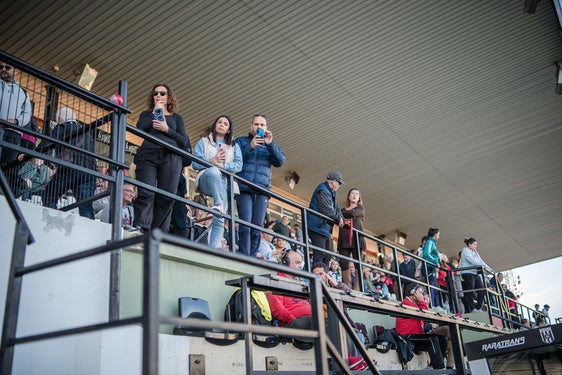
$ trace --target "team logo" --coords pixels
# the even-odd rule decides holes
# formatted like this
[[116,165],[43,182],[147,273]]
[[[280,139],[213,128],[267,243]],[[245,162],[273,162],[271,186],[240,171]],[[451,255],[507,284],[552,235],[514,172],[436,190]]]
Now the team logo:
[[551,327],[544,327],[546,328],[541,328],[539,329],[540,331],[541,338],[544,343],[549,344],[553,342],[554,340],[554,335],[552,330]]

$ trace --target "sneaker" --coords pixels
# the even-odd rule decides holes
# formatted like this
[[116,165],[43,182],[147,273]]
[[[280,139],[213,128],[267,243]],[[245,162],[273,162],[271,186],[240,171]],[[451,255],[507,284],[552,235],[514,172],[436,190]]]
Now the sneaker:
[[363,358],[359,356],[355,357],[355,356],[348,355],[348,361],[350,369],[350,370],[355,371],[361,370],[365,370],[369,369],[367,364]]
[[481,311],[483,310],[479,309],[473,308],[475,309],[472,309],[471,313],[472,313],[483,312]]
[[447,311],[443,308],[439,306],[435,306],[437,307],[433,307],[431,310],[437,313],[442,314],[447,314]]
[[214,206],[213,205],[212,209],[217,211],[221,213],[224,213],[223,209],[223,205],[221,204],[219,204]]

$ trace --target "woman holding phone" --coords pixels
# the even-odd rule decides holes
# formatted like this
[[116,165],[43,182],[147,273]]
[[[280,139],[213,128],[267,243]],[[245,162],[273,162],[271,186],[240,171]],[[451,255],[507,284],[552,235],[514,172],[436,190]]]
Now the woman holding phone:
[[[228,209],[227,179],[222,174],[220,168],[233,173],[241,171],[243,163],[241,150],[238,145],[234,143],[233,136],[233,123],[230,117],[225,115],[221,115],[213,123],[210,133],[207,137],[201,138],[195,146],[194,155],[212,164],[211,168],[193,161],[192,168],[199,171],[196,181],[198,191],[206,195],[210,195],[214,201],[212,209],[224,214]],[[215,214],[212,221],[209,245],[215,248],[222,248],[222,240],[224,232],[224,218]],[[235,189],[236,194],[236,181],[234,181]]]
[[[141,112],[136,127],[159,139],[164,142],[184,150],[189,143],[182,116],[176,113],[178,108],[178,102],[170,87],[166,84],[157,84],[151,89],[147,99],[148,110]],[[182,156],[148,140],[144,140],[134,159],[136,166],[136,180],[174,194],[176,193],[182,168]],[[159,228],[165,232],[169,230],[173,200],[150,191],[140,188],[134,206],[135,226],[144,232],[154,228]],[[163,116],[159,116],[160,110]]]

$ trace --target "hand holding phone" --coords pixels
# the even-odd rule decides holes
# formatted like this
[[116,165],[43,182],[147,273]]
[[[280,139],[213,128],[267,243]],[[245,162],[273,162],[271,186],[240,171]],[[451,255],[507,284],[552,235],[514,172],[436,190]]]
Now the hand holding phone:
[[159,107],[157,108],[155,108],[153,112],[153,119],[159,121],[164,121],[164,116],[163,109]]
[[224,144],[218,144],[217,155],[218,159],[222,162],[224,162],[226,158],[226,152]]
[[256,136],[262,138],[264,138],[265,134],[265,132],[263,128],[258,128],[256,131]]

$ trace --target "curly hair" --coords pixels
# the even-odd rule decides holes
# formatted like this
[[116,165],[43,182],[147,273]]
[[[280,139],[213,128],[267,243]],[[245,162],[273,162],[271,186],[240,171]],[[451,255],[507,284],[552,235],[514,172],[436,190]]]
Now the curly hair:
[[165,87],[167,91],[167,100],[166,109],[170,114],[174,114],[179,109],[179,104],[171,88],[166,83],[160,83],[153,86],[149,93],[147,97],[147,104],[149,111],[153,111],[155,106],[154,97],[154,93],[155,89],[159,86]]

